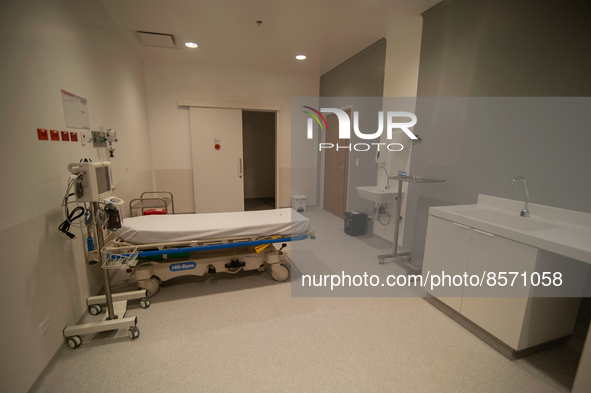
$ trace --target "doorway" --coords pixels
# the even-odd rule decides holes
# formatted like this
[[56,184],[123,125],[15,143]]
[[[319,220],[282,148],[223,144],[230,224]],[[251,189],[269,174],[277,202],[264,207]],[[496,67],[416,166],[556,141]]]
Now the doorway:
[[275,193],[276,187],[276,112],[242,110],[242,129],[244,172],[244,211],[276,209],[276,197]]
[[[349,149],[336,149],[339,142],[339,123],[336,115],[326,116],[327,125],[325,137],[325,142],[333,144],[334,148],[324,150],[324,178],[323,209],[343,219],[347,206],[349,167]],[[345,111],[351,119],[351,109]]]

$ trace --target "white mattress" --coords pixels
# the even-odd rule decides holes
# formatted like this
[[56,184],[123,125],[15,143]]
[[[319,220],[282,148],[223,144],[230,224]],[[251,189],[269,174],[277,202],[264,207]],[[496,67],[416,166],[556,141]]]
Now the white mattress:
[[125,218],[122,223],[122,227],[117,232],[120,238],[125,241],[136,244],[146,244],[235,237],[244,236],[261,236],[301,234],[311,230],[310,220],[289,207],[282,209],[241,212],[162,215],[153,215]]

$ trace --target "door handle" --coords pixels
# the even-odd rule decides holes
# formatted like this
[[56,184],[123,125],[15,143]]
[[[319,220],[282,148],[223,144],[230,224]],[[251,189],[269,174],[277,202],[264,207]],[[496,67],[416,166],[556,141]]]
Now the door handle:
[[464,229],[470,229],[470,227],[465,225],[460,224],[455,222],[452,222],[453,225]]
[[345,169],[345,165],[342,166],[338,168],[341,170],[341,174],[343,175],[345,174],[344,167]]
[[476,229],[473,230],[476,232],[490,237],[494,237],[495,235],[491,233]]
[[243,173],[242,164],[242,158],[239,158],[239,165],[238,172],[239,178],[242,178]]

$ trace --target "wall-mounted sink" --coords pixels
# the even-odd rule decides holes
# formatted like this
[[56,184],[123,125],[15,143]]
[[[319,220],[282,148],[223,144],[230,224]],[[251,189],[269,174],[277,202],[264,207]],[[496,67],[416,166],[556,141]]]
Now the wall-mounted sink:
[[385,189],[384,187],[372,186],[363,186],[361,187],[356,187],[359,195],[363,198],[382,204],[389,203],[395,203],[397,196],[397,191],[393,189]]
[[525,217],[521,217],[517,214],[509,214],[504,212],[483,208],[482,209],[466,210],[456,212],[459,214],[488,222],[494,224],[500,225],[522,231],[531,231],[556,228],[559,226],[548,222]]

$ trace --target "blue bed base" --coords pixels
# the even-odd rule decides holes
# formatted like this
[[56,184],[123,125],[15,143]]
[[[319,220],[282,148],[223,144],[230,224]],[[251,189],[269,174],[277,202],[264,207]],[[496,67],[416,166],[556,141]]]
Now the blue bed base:
[[[255,246],[267,244],[288,242],[293,241],[298,241],[307,239],[309,235],[304,235],[300,236],[287,238],[272,239],[242,242],[221,244],[179,248],[158,250],[154,251],[144,251],[138,253],[138,257],[144,258],[145,257],[152,257],[166,255],[185,253],[190,252],[225,249],[249,246]],[[125,254],[121,254],[121,258],[125,256]]]

